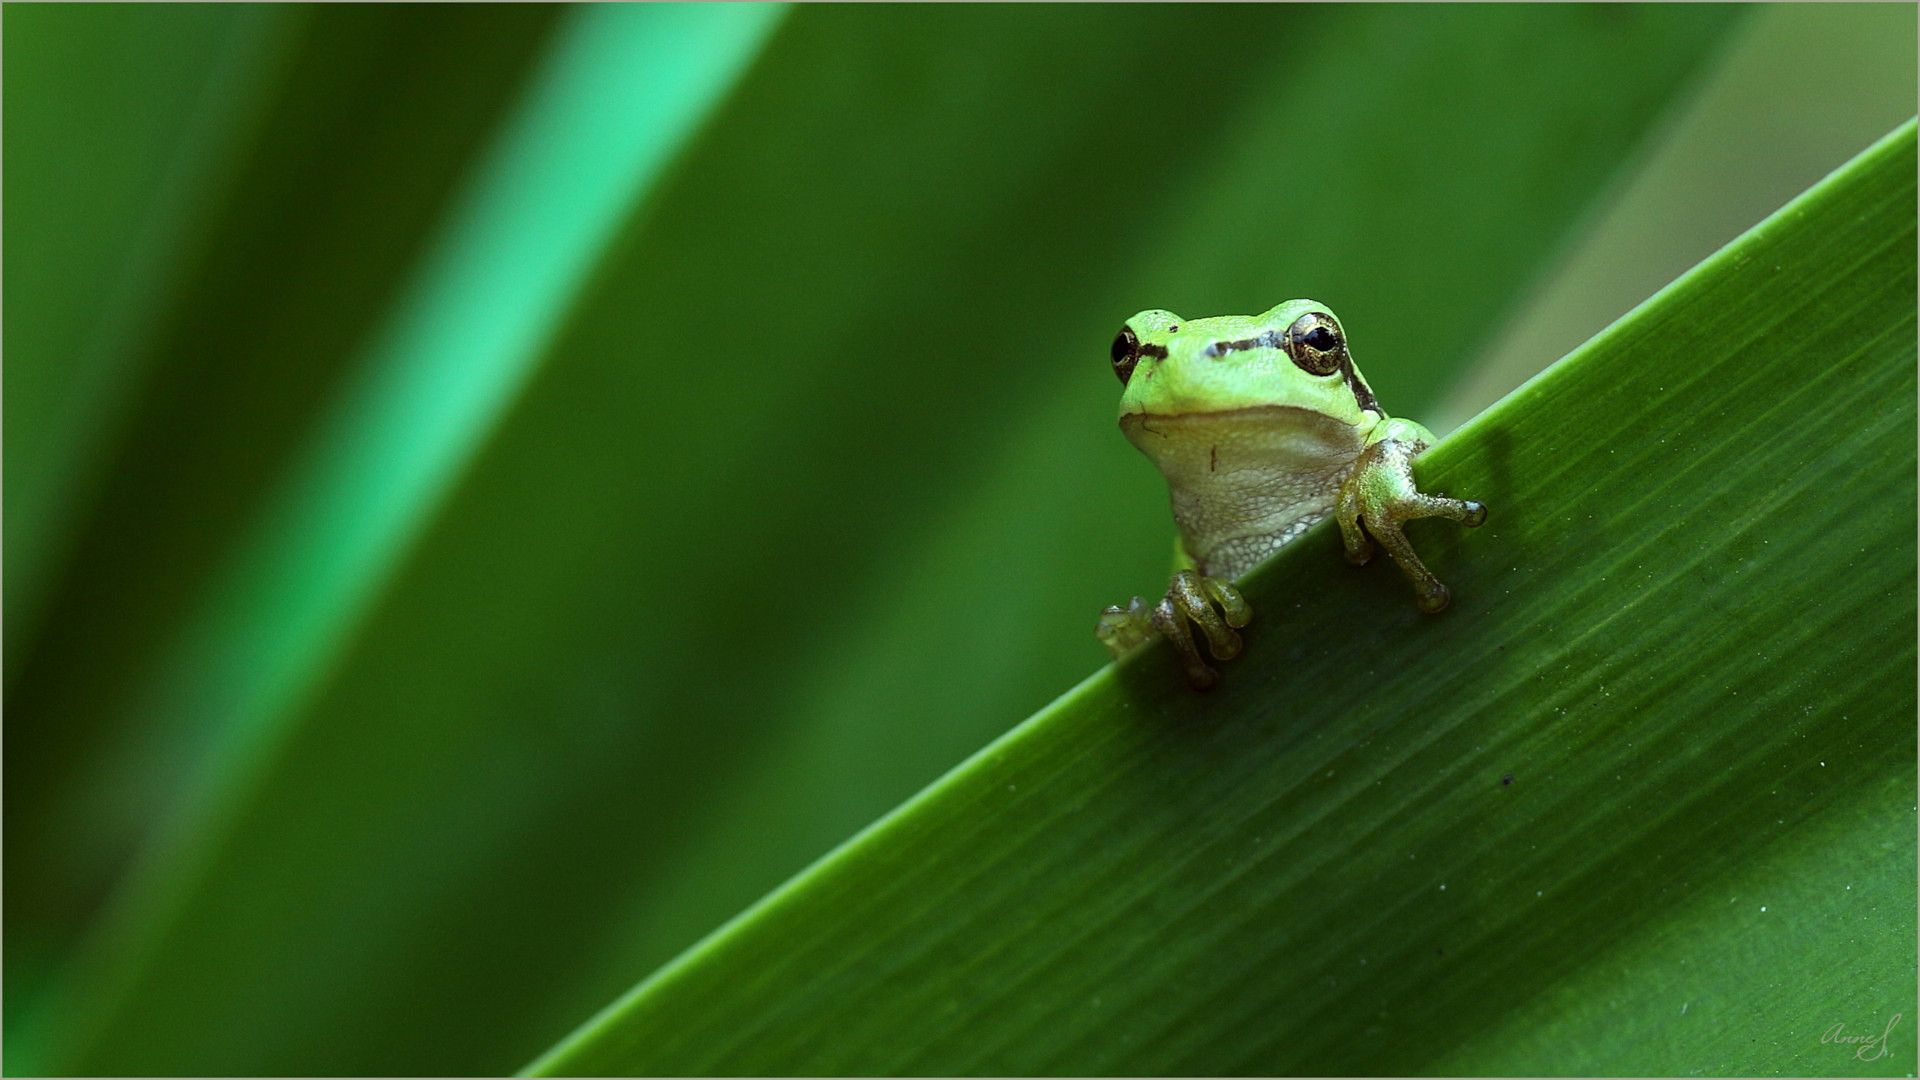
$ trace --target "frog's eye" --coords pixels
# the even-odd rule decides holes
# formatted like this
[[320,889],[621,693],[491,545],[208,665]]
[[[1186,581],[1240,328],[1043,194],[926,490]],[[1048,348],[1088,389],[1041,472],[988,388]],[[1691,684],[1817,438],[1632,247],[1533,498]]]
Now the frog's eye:
[[1140,342],[1130,327],[1125,326],[1111,344],[1111,360],[1116,374],[1124,386],[1128,383],[1139,358],[1140,350]]
[[1345,344],[1338,323],[1329,315],[1322,313],[1311,313],[1298,318],[1283,335],[1282,347],[1297,366],[1315,375],[1329,375],[1340,369]]

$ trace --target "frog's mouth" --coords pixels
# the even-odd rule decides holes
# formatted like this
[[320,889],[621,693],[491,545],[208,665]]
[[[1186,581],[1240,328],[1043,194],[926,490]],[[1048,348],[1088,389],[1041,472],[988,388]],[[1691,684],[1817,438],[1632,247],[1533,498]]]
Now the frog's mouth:
[[1311,409],[1291,405],[1269,404],[1224,409],[1176,413],[1137,412],[1123,415],[1118,423],[1128,437],[1137,441],[1136,432],[1171,439],[1192,433],[1193,429],[1244,425],[1251,430],[1266,428],[1301,431],[1315,431],[1322,428],[1347,429],[1348,425]]

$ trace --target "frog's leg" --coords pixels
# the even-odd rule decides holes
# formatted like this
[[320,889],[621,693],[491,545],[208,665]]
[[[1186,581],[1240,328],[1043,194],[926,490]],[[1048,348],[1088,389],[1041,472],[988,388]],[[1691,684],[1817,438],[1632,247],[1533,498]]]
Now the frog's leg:
[[1189,620],[1200,626],[1215,660],[1226,661],[1238,656],[1243,644],[1235,630],[1251,621],[1252,610],[1238,590],[1227,580],[1203,575],[1191,568],[1176,572],[1163,599],[1149,610],[1142,598],[1135,597],[1127,608],[1112,605],[1103,611],[1096,632],[1117,658],[1156,634],[1166,638],[1178,654],[1194,689],[1207,690],[1217,681],[1217,673],[1205,661],[1187,626]]
[[1379,541],[1415,586],[1418,606],[1427,613],[1436,613],[1448,606],[1450,591],[1423,565],[1401,530],[1405,522],[1422,517],[1446,517],[1475,528],[1486,520],[1486,508],[1479,502],[1428,495],[1417,490],[1410,463],[1433,442],[1433,435],[1420,425],[1408,420],[1390,419],[1382,421],[1370,436],[1355,467],[1338,494],[1335,515],[1342,531],[1348,562],[1361,565],[1371,559],[1374,539]]

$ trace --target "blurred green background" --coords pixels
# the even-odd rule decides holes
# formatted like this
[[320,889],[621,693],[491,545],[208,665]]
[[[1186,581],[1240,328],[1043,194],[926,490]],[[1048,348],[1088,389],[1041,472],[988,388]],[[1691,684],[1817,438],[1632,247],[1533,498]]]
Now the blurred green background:
[[1090,629],[1100,606],[1163,585],[1169,528],[1161,481],[1115,431],[1105,343],[1132,311],[1248,312],[1309,295],[1339,310],[1386,407],[1447,429],[1484,407],[1914,112],[1915,12],[1911,5],[1060,7],[7,6],[4,11],[6,600],[5,991],[9,1073],[496,1073],[513,1071],[679,950],[1104,662]]

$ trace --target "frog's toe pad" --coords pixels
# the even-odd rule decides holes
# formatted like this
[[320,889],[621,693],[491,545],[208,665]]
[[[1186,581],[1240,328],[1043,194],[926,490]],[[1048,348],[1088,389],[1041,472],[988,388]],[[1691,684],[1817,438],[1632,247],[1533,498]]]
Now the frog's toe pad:
[[1096,626],[1096,635],[1117,659],[1122,657],[1155,635],[1150,610],[1141,598],[1135,596],[1128,607],[1110,606],[1103,610]]

